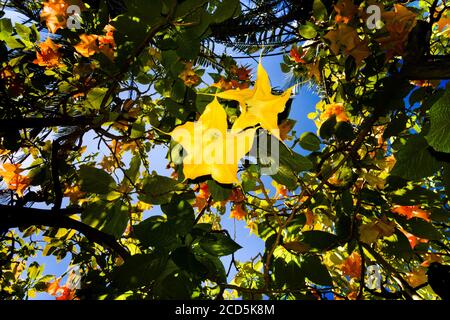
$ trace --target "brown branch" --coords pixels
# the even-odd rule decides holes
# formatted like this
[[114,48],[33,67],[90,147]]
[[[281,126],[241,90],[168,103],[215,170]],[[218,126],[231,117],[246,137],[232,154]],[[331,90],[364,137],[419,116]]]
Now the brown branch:
[[[21,207],[16,207],[4,205],[0,205],[0,229],[5,229],[34,226],[43,226],[59,228],[73,229],[81,233],[91,241],[99,244],[112,250],[125,260],[130,256],[129,252],[117,242],[113,236],[96,229],[62,214],[55,214],[55,211],[41,209]],[[61,212],[65,212],[65,210],[61,210]]]
[[414,80],[439,80],[450,79],[450,56],[445,56],[441,57],[432,57],[425,61],[421,61],[420,63],[416,64],[411,64],[405,65],[401,72],[407,79]]
[[4,119],[0,119],[0,128],[4,129],[5,131],[9,130],[13,130],[31,128],[63,127],[78,126],[83,126],[91,124],[95,119],[91,117],[81,116],[77,116],[75,117],[46,118],[20,118]]

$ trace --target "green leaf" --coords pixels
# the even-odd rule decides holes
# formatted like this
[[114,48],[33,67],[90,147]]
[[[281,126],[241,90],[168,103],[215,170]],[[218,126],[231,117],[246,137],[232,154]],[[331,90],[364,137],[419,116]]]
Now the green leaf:
[[[88,93],[85,101],[84,102],[84,106],[88,108],[92,108],[93,109],[98,110],[102,107],[102,102],[108,91],[108,88],[92,88]],[[105,107],[109,105],[112,100],[112,97],[109,97],[108,100],[104,106]]]
[[407,238],[404,234],[404,233],[397,229],[396,228],[395,235],[395,240],[391,241],[387,240],[386,242],[387,244],[386,249],[386,253],[390,254],[399,259],[407,259],[409,260],[414,255],[414,251],[412,249],[408,239]]
[[335,127],[335,134],[336,138],[342,141],[349,141],[354,139],[355,138],[355,134],[352,125],[348,122],[344,121],[340,121],[339,123],[338,121]]
[[310,132],[306,132],[301,135],[299,143],[302,148],[309,151],[316,151],[320,150],[321,141],[320,140],[314,133]]
[[309,170],[313,167],[311,160],[289,149],[283,144],[280,143],[279,148],[279,164],[277,173],[271,176],[275,181],[281,184],[286,186],[290,190],[294,190],[297,188],[297,184],[298,180],[297,175],[301,172]]
[[146,129],[144,121],[141,120],[143,119],[140,119],[133,123],[130,136],[131,139],[135,139],[143,137]]
[[278,287],[282,287],[285,285],[289,288],[294,289],[299,288],[303,288],[305,284],[305,277],[304,272],[296,261],[292,260],[288,262],[280,258],[275,259],[273,264],[275,279],[276,283]]
[[176,51],[178,56],[183,59],[190,60],[195,59],[198,55],[200,51],[200,39],[196,38],[193,34],[189,33],[182,33],[177,37],[176,41],[177,47]]
[[224,201],[228,199],[231,194],[232,189],[229,187],[224,186],[218,183],[213,180],[208,180],[207,183],[210,194],[211,192],[212,198],[216,201]]
[[441,233],[430,223],[420,218],[410,218],[412,219],[408,219],[405,223],[405,229],[409,232],[418,237],[430,240],[439,240],[443,237]]
[[17,33],[23,40],[27,40],[28,42],[32,29],[22,24],[18,23],[15,24],[15,29]]
[[0,41],[5,41],[9,38],[10,38],[13,31],[13,29],[12,24],[10,19],[4,18],[5,19],[0,19]]
[[352,221],[350,217],[346,215],[341,215],[337,218],[336,223],[336,233],[339,240],[347,240],[350,238],[352,229]]
[[178,248],[171,253],[171,258],[179,268],[197,276],[205,280],[205,276],[207,272],[206,267],[198,260],[196,256],[192,251],[190,247],[184,246]]
[[317,32],[313,24],[312,23],[308,23],[299,27],[299,33],[303,38],[307,39],[311,39],[316,37],[317,36]]
[[240,12],[240,0],[222,0],[217,6],[215,12],[212,17],[211,22],[214,23],[221,23],[233,17]]
[[120,238],[123,234],[127,226],[129,220],[128,207],[120,201],[106,203],[107,202],[99,201],[88,204],[81,216],[82,222],[104,232],[112,235],[117,238]]
[[150,254],[140,254],[132,256],[126,260],[124,264],[117,268],[112,275],[112,284],[120,289],[125,290],[133,289],[148,285],[150,285],[154,280],[158,278],[165,269],[167,264],[168,257],[158,252]]
[[313,5],[313,15],[316,20],[321,21],[327,18],[328,13],[326,8],[324,4],[323,4],[321,0],[314,0]]
[[151,247],[160,248],[177,247],[178,245],[177,235],[173,229],[173,225],[160,216],[153,216],[143,221],[134,227],[134,232],[137,238],[144,246]]
[[176,271],[166,276],[157,287],[156,291],[160,296],[161,299],[182,300],[187,300],[191,298],[194,288],[191,277],[184,271]]
[[161,205],[161,210],[166,214],[171,228],[173,233],[183,236],[187,234],[192,228],[194,224],[195,218],[194,211],[191,205],[187,201],[178,199],[175,195],[170,203]]
[[428,143],[421,135],[414,135],[409,138],[404,146],[402,146],[396,155],[397,162],[391,173],[392,175],[396,175],[408,180],[416,180],[434,175],[440,168],[440,163],[431,154],[428,150]]
[[[127,177],[134,182],[135,181],[139,178],[140,172],[141,160],[140,155],[134,155],[130,162],[130,166],[126,171]],[[125,176],[123,182],[129,182],[129,181]]]
[[139,195],[139,200],[151,204],[164,204],[170,202],[175,191],[182,189],[182,185],[180,185],[177,181],[167,177],[163,176],[156,175],[152,175],[145,178],[143,182],[143,189],[142,187],[144,193]]
[[431,123],[430,130],[426,138],[429,143],[436,151],[441,152],[450,153],[450,112],[449,108],[450,102],[450,91],[448,88],[442,97],[437,101],[433,105],[430,111]]
[[80,177],[81,191],[90,193],[103,194],[107,194],[114,190],[117,186],[113,178],[106,172],[104,170],[89,166],[84,165],[80,167],[79,173]]
[[227,278],[225,269],[219,257],[213,256],[207,253],[201,255],[196,253],[196,257],[198,261],[200,261],[207,270],[207,278],[217,283],[225,283],[227,282]]
[[431,190],[418,186],[408,187],[401,189],[397,190],[391,194],[391,202],[400,205],[413,205],[426,204],[431,205],[435,202],[437,203],[441,203],[441,200],[439,194]]
[[335,127],[337,123],[336,118],[335,116],[332,116],[323,123],[322,124],[319,130],[319,134],[322,139],[327,139],[331,138],[335,131]]
[[303,242],[314,248],[321,250],[328,250],[332,248],[336,245],[338,241],[338,237],[335,235],[327,232],[321,231],[305,231],[302,235],[302,242]]
[[302,269],[309,280],[319,285],[328,286],[332,286],[332,279],[326,267],[322,263],[319,257],[315,256],[307,256],[304,260],[301,265]]
[[215,256],[226,256],[231,254],[242,248],[241,246],[234,241],[227,235],[220,233],[211,233],[204,237],[199,243],[201,248],[208,253]]

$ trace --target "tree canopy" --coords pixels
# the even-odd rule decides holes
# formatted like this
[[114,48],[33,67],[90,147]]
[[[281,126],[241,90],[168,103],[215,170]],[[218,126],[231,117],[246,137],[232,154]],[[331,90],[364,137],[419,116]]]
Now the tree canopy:
[[[427,267],[434,262],[445,264],[449,262],[450,107],[450,3],[445,0],[396,1],[326,0],[92,0],[4,1],[0,1],[0,239],[0,299],[26,299],[46,291],[60,300],[87,299],[440,299],[427,280]],[[264,241],[266,247],[247,261],[236,261],[234,253],[247,245],[239,242],[220,224],[223,216],[245,221],[250,232]],[[309,119],[290,119],[290,107],[298,86],[309,86],[321,99]],[[282,57],[281,69],[291,81],[285,90],[272,89],[264,58],[276,55]],[[34,258],[40,255],[71,259],[71,268],[64,274],[44,274],[42,266]],[[163,146],[170,175],[154,171],[150,154]],[[269,148],[256,141],[268,134],[274,153],[241,162],[252,149]],[[299,134],[292,130],[296,121],[314,121],[318,131]],[[242,57],[259,61],[257,70],[249,70]],[[378,286],[371,285],[369,272],[376,266]],[[226,163],[213,162],[228,153],[233,152]],[[267,175],[267,166],[276,161],[277,170]],[[225,256],[231,256],[231,264],[223,265]],[[158,208],[162,214],[148,214]]]

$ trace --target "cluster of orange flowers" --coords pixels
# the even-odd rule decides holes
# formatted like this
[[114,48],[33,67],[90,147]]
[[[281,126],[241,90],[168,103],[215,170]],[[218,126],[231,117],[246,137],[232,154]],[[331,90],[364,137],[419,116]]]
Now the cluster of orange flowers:
[[19,196],[23,198],[23,193],[25,189],[29,187],[31,180],[30,178],[21,174],[25,170],[21,169],[21,164],[12,164],[5,163],[3,166],[3,170],[0,170],[0,175],[3,179],[6,184],[8,189],[16,191]]
[[196,73],[193,69],[193,67],[192,63],[186,63],[184,71],[180,74],[180,77],[183,81],[186,86],[191,87],[198,85],[200,83],[201,79]]
[[223,90],[241,89],[245,89],[249,88],[250,84],[250,77],[251,69],[244,67],[238,67],[234,65],[230,67],[230,74],[229,78],[221,77],[218,82],[217,82],[212,85]]
[[297,47],[292,47],[290,51],[290,56],[291,58],[294,62],[303,64],[307,62],[304,60],[305,54],[306,56],[306,51],[302,50],[302,52],[300,53]]
[[[115,29],[110,25],[105,26],[105,35],[92,35],[84,34],[80,35],[80,42],[74,47],[78,53],[85,57],[89,57],[97,53],[103,53],[111,62],[114,58],[114,51],[116,47],[114,36]],[[60,29],[66,27],[68,16],[67,9],[72,5],[76,4],[80,9],[84,9],[83,2],[71,0],[52,0],[43,3],[43,9],[41,13],[41,19],[45,21],[48,29],[51,33],[55,33]],[[61,67],[65,65],[61,62],[61,54],[59,50],[61,46],[54,43],[49,36],[45,42],[40,43],[39,47],[36,53],[36,58],[33,62],[40,66],[49,68]]]
[[243,203],[245,199],[245,196],[239,188],[236,188],[232,190],[232,194],[230,196],[228,200],[234,203],[233,208],[230,213],[230,218],[235,218],[238,220],[242,220],[246,217],[247,213],[246,211]]
[[[223,201],[222,206],[228,202],[233,202],[233,207],[230,213],[230,218],[235,218],[239,220],[243,220],[247,214],[247,213],[243,204],[245,200],[245,196],[242,192],[240,188],[233,188],[231,193],[227,200]],[[193,207],[198,208],[201,212],[208,204],[208,200],[211,196],[207,183],[201,183],[199,186],[195,201]],[[209,203],[213,205],[213,202]]]
[[48,37],[45,42],[40,43],[38,51],[36,53],[36,59],[32,62],[40,66],[49,68],[61,67],[65,65],[61,62],[61,55],[58,51],[61,46],[56,44],[52,41],[50,37]]
[[86,34],[80,35],[81,42],[74,46],[76,50],[80,54],[85,57],[89,57],[97,53],[101,53],[105,55],[110,61],[114,60],[114,51],[116,47],[114,37],[114,33],[115,29],[110,24],[104,27],[105,35],[90,35]]
[[18,76],[9,65],[0,70],[0,79],[3,86],[8,90],[8,94],[13,97],[17,97],[18,96],[22,93],[23,89],[23,84],[20,80]]
[[72,300],[76,299],[75,296],[75,290],[71,288],[70,289],[67,285],[61,286],[60,285],[61,278],[58,278],[53,282],[48,285],[47,289],[47,293],[48,293],[53,296],[56,297],[56,300]]
[[43,3],[43,9],[41,13],[41,19],[45,21],[48,29],[52,33],[56,33],[58,30],[66,27],[69,14],[67,11],[70,5],[77,5],[81,9],[85,8],[81,1],[56,0],[50,0]]
[[[368,39],[361,39],[356,29],[349,24],[358,16],[366,21],[367,15],[363,9],[355,5],[352,0],[339,0],[334,9],[336,14],[335,21],[338,26],[337,30],[331,30],[325,35],[325,39],[329,40],[331,51],[336,55],[343,53],[348,56],[353,56],[358,66],[362,61],[370,55],[369,44]],[[387,35],[376,39],[386,53],[386,59],[388,60],[397,55],[403,55],[404,53],[409,34],[416,24],[416,15],[401,4],[394,4],[394,11],[385,11],[383,6],[379,5],[382,10],[382,21],[384,22]]]
[[329,104],[325,106],[325,111],[321,114],[320,118],[321,120],[325,120],[329,118],[334,115],[335,117],[336,115],[336,121],[338,122],[345,121],[343,122],[348,122],[350,121],[347,113],[343,104],[341,103],[332,103],[334,104]]
[[384,12],[382,13],[382,17],[389,35],[378,39],[377,40],[383,48],[387,50],[387,54],[386,59],[388,60],[397,55],[404,55],[409,34],[416,24],[416,14],[399,4],[395,4],[394,11]]

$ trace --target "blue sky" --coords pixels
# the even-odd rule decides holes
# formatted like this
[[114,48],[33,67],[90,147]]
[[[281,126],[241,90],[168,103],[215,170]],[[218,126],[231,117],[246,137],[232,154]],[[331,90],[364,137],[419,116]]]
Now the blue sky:
[[[234,258],[239,261],[245,261],[263,252],[264,242],[256,236],[250,234],[248,229],[244,221],[239,221],[229,218],[228,213],[222,217],[222,226],[230,232],[230,235],[235,236],[235,241],[240,244],[243,248],[237,251]],[[297,121],[296,125],[294,129],[298,136],[307,131],[316,132],[315,124],[307,118],[308,113],[313,112],[316,104],[319,100],[317,94],[310,88],[306,86],[299,88],[292,105],[290,118]],[[270,77],[273,87],[286,89],[288,85],[287,75],[281,72],[280,65],[282,61],[282,55],[263,58],[262,62]],[[39,255],[35,260],[45,265],[44,274],[54,274],[58,276],[64,273],[68,269],[71,257],[67,257],[61,261],[57,262],[54,256],[46,257]],[[166,169],[167,163],[166,156],[167,150],[163,147],[158,147],[149,154],[150,169],[155,171],[162,175],[167,175],[171,173]],[[253,59],[239,59],[238,63],[244,65],[250,65],[255,73],[257,69],[257,62]],[[91,140],[91,143],[87,142],[88,151],[97,152],[97,142]],[[20,17],[8,11],[7,16],[15,21],[21,22]],[[37,295],[37,299],[54,299],[46,293],[41,293]],[[227,269],[231,257],[226,257],[222,259]],[[152,214],[160,214],[161,210],[157,207],[152,210]],[[271,186],[270,183],[270,178],[264,178],[267,187]],[[307,154],[300,149],[296,149],[297,152]],[[45,41],[45,34],[41,40]],[[253,73],[253,80],[257,75]],[[238,52],[237,55],[242,56]]]

